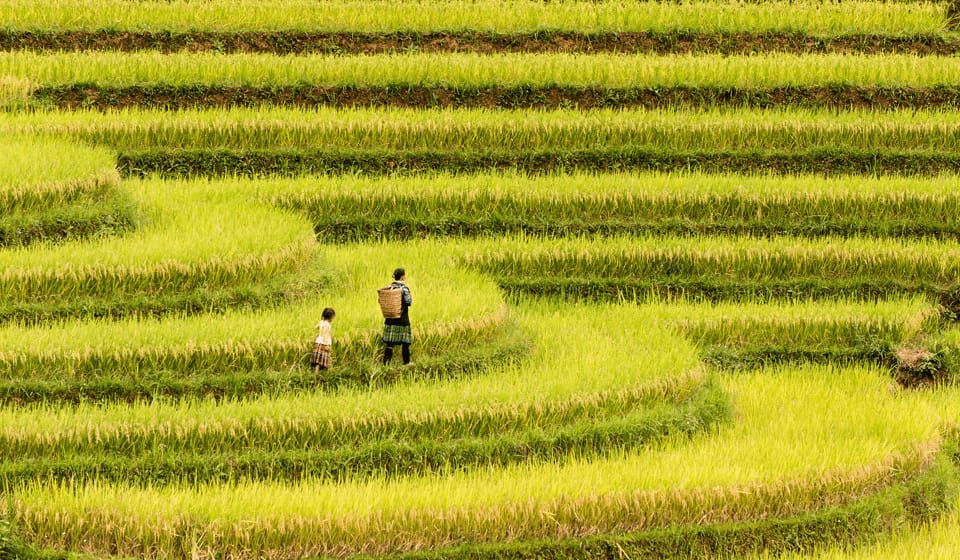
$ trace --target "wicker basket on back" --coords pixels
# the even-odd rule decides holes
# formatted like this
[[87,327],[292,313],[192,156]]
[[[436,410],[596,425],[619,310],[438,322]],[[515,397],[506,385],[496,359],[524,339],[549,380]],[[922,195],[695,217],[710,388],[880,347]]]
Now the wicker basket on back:
[[402,288],[395,286],[388,286],[377,290],[378,294],[378,301],[384,318],[389,319],[393,319],[401,317],[402,305]]

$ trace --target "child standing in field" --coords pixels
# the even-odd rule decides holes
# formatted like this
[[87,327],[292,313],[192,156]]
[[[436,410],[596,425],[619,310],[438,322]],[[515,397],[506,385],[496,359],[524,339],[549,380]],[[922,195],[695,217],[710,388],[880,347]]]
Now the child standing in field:
[[335,316],[335,312],[333,308],[327,307],[322,311],[321,320],[316,326],[318,332],[313,351],[311,355],[311,365],[315,373],[321,370],[326,370],[332,368],[332,329],[331,324]]

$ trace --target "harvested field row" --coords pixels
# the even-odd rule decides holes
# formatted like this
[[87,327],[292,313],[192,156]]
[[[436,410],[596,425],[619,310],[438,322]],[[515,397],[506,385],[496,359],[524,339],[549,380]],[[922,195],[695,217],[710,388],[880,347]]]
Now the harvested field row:
[[[126,0],[61,0],[39,3],[22,0],[0,1],[0,27],[8,33],[100,32],[133,35],[140,33],[162,34],[213,33],[232,34],[261,32],[294,36],[305,33],[401,33],[472,32],[502,34],[566,32],[581,33],[625,32],[695,32],[716,34],[738,32],[795,32],[823,36],[870,33],[895,36],[946,31],[950,23],[948,2],[919,1],[893,2],[855,0],[842,3],[780,0],[757,2],[714,0],[679,3],[609,1],[605,2],[570,1],[547,4],[535,1],[451,0],[376,0],[372,1],[336,0],[319,3],[306,0],[265,0],[239,3],[226,0],[208,0],[200,4],[186,0],[158,1],[137,1],[134,10]],[[789,9],[790,19],[781,17]]]

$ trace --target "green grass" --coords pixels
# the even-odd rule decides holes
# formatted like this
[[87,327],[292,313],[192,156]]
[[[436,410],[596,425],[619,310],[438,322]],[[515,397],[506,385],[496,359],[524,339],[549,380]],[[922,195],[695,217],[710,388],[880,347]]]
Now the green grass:
[[[132,11],[124,0],[71,1],[67,0],[39,4],[22,0],[0,1],[0,29],[40,31],[93,30],[211,32],[287,31],[359,33],[424,32],[473,30],[491,33],[527,33],[559,30],[585,33],[653,31],[657,32],[692,31],[709,33],[789,31],[818,35],[869,33],[894,35],[944,32],[946,12],[944,3],[920,2],[876,2],[858,1],[849,3],[700,1],[683,4],[611,2],[598,3],[569,1],[549,4],[514,0],[509,2],[420,0],[415,2],[391,0],[370,2],[343,1],[320,2],[281,0],[249,2],[208,1],[201,4],[182,0],[166,2],[140,1]],[[784,9],[791,11],[788,20],[781,17]]]

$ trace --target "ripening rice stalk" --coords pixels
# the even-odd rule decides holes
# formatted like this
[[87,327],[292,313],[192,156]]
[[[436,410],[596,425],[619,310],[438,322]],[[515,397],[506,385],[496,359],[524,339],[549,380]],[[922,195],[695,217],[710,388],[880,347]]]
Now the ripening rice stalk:
[[222,110],[186,110],[173,112],[153,110],[82,111],[0,114],[0,131],[25,134],[46,133],[125,150],[140,150],[150,148],[220,147],[237,149],[316,148],[415,150],[425,149],[490,150],[605,149],[642,146],[674,150],[756,150],[801,151],[817,147],[868,150],[924,150],[955,151],[959,149],[960,113],[936,111],[856,110],[839,112],[793,109],[755,110],[747,109],[542,111],[372,108],[299,110],[280,108],[245,109],[237,108]]
[[642,304],[658,321],[672,326],[689,339],[705,345],[739,346],[744,344],[783,345],[809,348],[834,344],[849,344],[873,337],[899,342],[907,341],[923,333],[934,332],[939,326],[941,307],[921,297],[868,302],[851,300],[823,300],[796,302],[734,303],[714,303],[675,301]]
[[723,383],[734,395],[739,421],[718,429],[714,436],[601,459],[573,459],[562,464],[523,465],[433,477],[332,483],[306,481],[295,484],[248,482],[226,485],[176,486],[143,489],[108,483],[24,483],[10,495],[14,516],[28,537],[44,547],[100,551],[157,558],[187,556],[175,545],[184,532],[201,532],[208,537],[192,554],[219,554],[226,558],[284,558],[436,548],[461,543],[573,537],[678,525],[705,524],[790,515],[843,503],[911,476],[934,456],[940,446],[940,415],[917,394],[895,392],[883,372],[867,368],[838,369],[809,366],[728,378]]
[[[945,11],[943,4],[928,2],[890,2],[856,1],[850,3],[701,1],[687,3],[565,2],[549,5],[525,0],[495,1],[380,0],[364,2],[341,0],[320,3],[304,0],[235,1],[215,0],[198,3],[185,0],[161,1],[139,1],[134,11],[122,0],[59,0],[40,3],[23,0],[4,0],[0,2],[0,26],[17,30],[95,30],[236,32],[241,31],[302,31],[387,33],[394,32],[477,31],[492,33],[527,33],[537,31],[574,31],[583,33],[653,31],[658,32],[689,31],[706,33],[790,31],[818,35],[877,33],[911,34],[940,32],[944,27]],[[780,17],[788,8],[791,18]]]
[[960,178],[951,175],[930,178],[778,176],[712,175],[700,173],[583,174],[531,175],[510,172],[457,175],[441,173],[398,177],[359,176],[286,178],[247,180],[232,178],[223,183],[240,184],[272,204],[306,212],[321,230],[332,236],[351,226],[386,227],[391,223],[420,224],[464,223],[468,225],[490,220],[490,233],[516,230],[519,224],[529,227],[581,227],[628,224],[643,225],[651,229],[675,227],[675,219],[701,227],[768,227],[773,230],[794,226],[805,233],[815,224],[829,223],[856,233],[883,223],[892,228],[948,227],[960,212]]
[[12,135],[0,138],[0,211],[4,215],[48,210],[53,207],[64,205],[85,195],[98,194],[119,184],[119,177],[115,168],[114,155],[107,149],[89,147],[54,138]]
[[[954,560],[960,552],[960,499],[957,499],[953,508],[934,521],[917,526],[911,526],[891,534],[879,542],[852,550],[830,549],[811,555],[801,555],[790,554],[777,556],[777,560]],[[756,560],[773,560],[770,555],[757,555]]]
[[35,88],[29,79],[15,77],[0,74],[0,108],[16,107],[18,105],[28,102]]
[[374,87],[409,85],[413,86],[463,88],[509,87],[638,88],[695,87],[769,88],[773,87],[847,85],[927,88],[960,82],[960,63],[954,57],[909,55],[791,54],[779,53],[747,56],[702,54],[640,55],[598,54],[474,54],[466,53],[357,55],[309,55],[295,56],[266,54],[74,52],[50,54],[17,52],[0,54],[0,74],[28,80],[37,87],[52,87],[76,84],[121,87],[155,84],[192,86],[201,85],[268,87],[303,85]]
[[134,189],[129,194],[138,206],[143,227],[128,236],[66,243],[55,246],[42,244],[0,252],[0,299],[10,301],[44,301],[85,296],[113,297],[125,294],[173,292],[201,287],[209,288],[260,281],[303,266],[313,253],[315,244],[309,223],[300,216],[266,206],[246,203],[243,199],[197,183],[190,188]]
[[[457,341],[468,346],[503,323],[506,315],[503,299],[494,282],[470,271],[458,268],[453,252],[440,240],[402,243],[373,242],[360,245],[326,246],[318,249],[335,280],[323,290],[323,299],[297,306],[257,311],[236,311],[223,314],[204,314],[190,317],[132,318],[116,321],[94,319],[72,320],[37,326],[8,325],[0,327],[0,372],[5,376],[19,377],[33,368],[57,370],[58,374],[82,377],[98,371],[101,367],[116,368],[135,376],[137,369],[176,368],[215,370],[231,363],[234,369],[281,369],[303,361],[322,309],[329,306],[337,309],[337,350],[357,358],[370,359],[378,349],[374,339],[383,325],[374,291],[390,282],[393,268],[406,267],[411,288],[415,291],[414,334],[425,348],[441,348]],[[234,220],[254,221],[256,204],[240,196],[231,208],[241,213],[235,216],[212,216],[226,226]],[[284,225],[273,211],[266,213],[271,236],[283,232]],[[297,239],[310,229],[292,218],[290,233]],[[112,293],[129,288],[134,278],[120,276]],[[178,190],[171,184],[169,191],[149,190],[159,197],[170,197]],[[206,270],[202,251],[190,270]],[[268,238],[261,231],[249,232],[260,242]],[[238,269],[235,274],[254,274],[247,269]],[[199,249],[171,247],[188,253]],[[224,235],[235,236],[240,232],[223,231]],[[198,277],[211,282],[209,275]],[[121,244],[119,250],[131,251]],[[230,197],[224,190],[219,196]]]
[[[681,402],[700,389],[706,379],[695,349],[678,335],[652,325],[648,314],[644,309],[612,306],[537,306],[522,307],[517,317],[521,327],[535,334],[535,349],[526,361],[504,364],[481,376],[433,382],[416,381],[375,390],[360,389],[238,399],[79,406],[67,409],[49,404],[0,411],[0,455],[24,459],[29,455],[94,452],[98,449],[121,449],[130,454],[146,452],[161,445],[168,450],[218,450],[226,453],[238,447],[257,449],[359,445],[381,439],[438,440],[526,433],[572,422],[617,417],[652,405]],[[577,315],[581,344],[555,344],[555,326],[567,321]],[[628,366],[638,354],[645,358]]]
[[586,237],[558,239],[516,236],[493,241],[478,241],[464,256],[464,264],[495,276],[530,279],[547,278],[644,278],[711,277],[758,281],[804,277],[863,280],[891,279],[904,284],[955,286],[959,275],[960,249],[955,243],[925,239],[917,240],[825,237],[811,240],[783,237],[764,238],[711,236],[684,237],[652,236],[624,237]]

